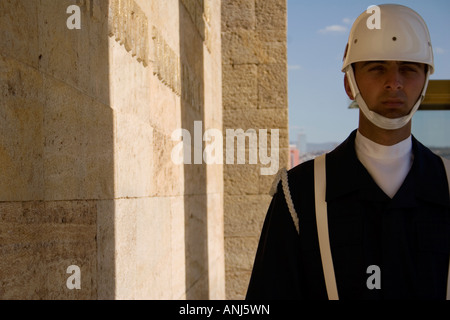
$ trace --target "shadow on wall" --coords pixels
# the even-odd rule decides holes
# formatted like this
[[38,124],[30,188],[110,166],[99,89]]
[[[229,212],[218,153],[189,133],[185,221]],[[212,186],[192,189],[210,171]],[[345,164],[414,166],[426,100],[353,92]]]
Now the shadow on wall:
[[[185,255],[186,277],[186,299],[209,299],[209,284],[207,226],[207,192],[206,188],[207,180],[206,164],[200,159],[195,160],[195,154],[203,154],[203,138],[202,143],[202,152],[195,152],[195,148],[191,148],[191,154],[192,164],[184,164],[184,184],[185,232]],[[190,12],[183,3],[185,1],[179,1],[181,76],[181,127],[188,130],[194,138],[203,137],[204,128],[195,133],[194,122],[199,121],[204,122],[204,97],[203,42],[196,28],[194,12]],[[193,164],[199,161],[203,164]]]

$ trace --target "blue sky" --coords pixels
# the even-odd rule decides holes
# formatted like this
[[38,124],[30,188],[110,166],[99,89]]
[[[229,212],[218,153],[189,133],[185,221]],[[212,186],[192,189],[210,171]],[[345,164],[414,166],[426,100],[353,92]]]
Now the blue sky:
[[[289,112],[290,140],[295,141],[299,130],[306,132],[308,142],[340,142],[346,139],[350,132],[358,126],[358,111],[347,109],[350,102],[343,88],[342,58],[351,27],[352,22],[371,5],[383,4],[371,1],[353,0],[318,0],[314,1],[294,0],[288,0],[288,54],[289,76]],[[387,3],[395,3],[408,6],[418,12],[426,20],[431,36],[434,50],[436,71],[431,79],[450,79],[450,0],[395,0]],[[450,133],[445,127],[450,128],[450,111],[445,114],[448,121],[443,129],[447,134],[439,133],[440,138],[445,135],[447,141]],[[416,136],[422,134],[414,132],[414,128],[423,128],[422,115],[414,118],[417,123],[413,128],[413,132]],[[430,136],[434,142],[438,138]]]

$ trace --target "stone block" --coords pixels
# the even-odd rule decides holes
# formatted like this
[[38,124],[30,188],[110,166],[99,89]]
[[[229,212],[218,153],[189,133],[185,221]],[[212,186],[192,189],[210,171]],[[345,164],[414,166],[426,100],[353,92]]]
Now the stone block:
[[204,55],[204,101],[205,105],[204,112],[204,124],[206,129],[211,128],[220,128],[222,127],[223,91],[222,85],[223,81],[223,77],[220,50],[218,55],[208,54],[207,51]]
[[171,206],[171,198],[148,198],[144,199],[127,201],[137,203],[136,240],[136,296],[143,299],[152,299],[156,300],[163,299],[167,300],[173,297],[172,269],[173,255],[172,232],[177,231],[172,229]]
[[225,240],[226,264],[226,271],[238,270],[241,271],[251,271],[253,266],[255,256],[259,240],[259,237],[226,237]]
[[209,300],[225,300],[226,296],[225,279],[224,257],[222,254],[222,257],[218,258],[214,261],[210,261],[210,267],[211,271],[209,275],[209,281],[208,279],[209,287]]
[[[187,173],[185,173],[185,168],[192,165],[176,165],[172,160],[172,151],[179,142],[172,141],[170,136],[165,135],[155,128],[153,131],[153,156],[152,160],[154,169],[153,176],[153,182],[155,186],[153,190],[155,196],[169,196],[182,195],[185,191],[185,182]],[[203,166],[195,166],[199,168]],[[190,183],[194,183],[191,180]],[[204,186],[201,183],[200,186]]]
[[226,292],[226,296],[227,300],[244,300],[246,296],[251,275],[251,271],[230,271],[232,270],[226,272],[227,285]]
[[82,199],[112,199],[114,190],[114,182],[113,116],[110,108],[68,86],[64,83],[50,78],[45,78],[44,85],[44,101],[45,105],[44,118],[44,145],[45,197],[49,200]]
[[[185,265],[186,261],[185,240],[185,222],[184,197],[182,196],[170,197],[171,228],[171,256],[171,266],[170,270],[171,274],[172,292],[172,299],[186,299],[186,269]],[[166,215],[167,213],[161,213]]]
[[224,169],[224,165],[220,164],[210,164],[206,166],[206,173],[207,177],[206,186],[206,193],[209,194],[223,194],[224,186],[224,178],[223,173]]
[[274,0],[270,1],[264,0],[255,0],[256,26],[257,29],[268,30],[286,30],[287,26],[287,0]]
[[87,94],[98,99],[103,103],[108,103],[109,98],[108,65],[108,32],[106,14],[106,2],[100,7],[102,19],[100,21],[92,18],[86,8],[82,8],[81,30],[69,30],[66,25],[67,20],[69,16],[66,12],[68,6],[72,5],[74,1],[64,0],[56,2],[49,0],[42,0],[38,8],[39,50],[40,54],[39,69],[43,72],[74,87]]
[[115,299],[116,286],[115,279],[116,275],[115,256],[115,200],[102,200],[97,202],[97,255],[98,267],[97,271],[98,295],[98,300],[111,300]]
[[208,300],[209,298],[209,292],[208,290],[209,286],[209,282],[208,275],[205,273],[200,276],[195,283],[193,283],[188,289],[187,287],[186,295],[186,299],[189,300]]
[[[259,30],[255,32],[258,40],[259,60],[261,64],[287,64],[287,35],[285,31],[275,30]],[[287,90],[285,94],[287,96]]]
[[172,90],[176,95],[181,96],[181,88],[182,82],[181,75],[182,69],[180,55],[168,45],[165,38],[161,32],[157,27],[153,26],[152,29],[152,43],[153,43],[150,60],[153,62],[153,73],[158,79],[162,83]]
[[[0,299],[96,299],[97,293],[96,203],[92,201],[65,201],[63,202],[28,202],[0,203],[0,253],[2,257],[0,264],[2,275],[0,279]],[[70,275],[66,271],[70,265],[80,266],[81,274],[81,290],[68,290],[66,282]]]
[[84,186],[87,199],[112,199],[114,191],[114,151],[114,118],[112,109],[108,106],[98,102],[96,99],[88,99],[86,104],[81,106],[84,111],[82,131],[84,130],[83,140],[85,148],[83,156],[86,162],[84,171],[80,175],[86,177]]
[[207,201],[208,216],[207,220],[208,240],[208,251],[209,295],[209,299],[216,300],[220,300],[225,299],[225,261],[224,242],[223,215],[224,209],[223,192],[220,193],[208,194]]
[[38,24],[38,12],[39,2],[35,1],[19,0],[13,1],[0,1],[0,26],[0,39],[2,39],[2,45],[0,50],[0,54],[14,59],[35,68],[38,67],[40,53],[39,52],[39,31],[36,27]]
[[224,230],[226,238],[233,237],[259,237],[262,227],[271,199],[270,195],[224,195],[224,209],[227,213],[224,218]]
[[223,231],[224,233],[223,224],[223,211],[224,201],[222,193],[211,193],[207,195],[207,216],[208,238],[208,246],[209,256],[210,260],[216,260],[223,256]]
[[254,64],[258,65],[262,64],[287,63],[287,55],[286,42],[287,44],[286,32],[282,30],[256,30],[234,29],[222,34],[223,55],[222,60],[224,65],[229,64],[235,65],[244,64]]
[[207,277],[209,272],[208,251],[207,196],[205,195],[193,195],[189,196],[185,196],[184,209],[185,207],[185,228],[186,280],[186,295],[188,299],[208,299],[209,285],[207,281]]
[[232,165],[224,165],[224,189],[226,195],[254,195],[259,194],[259,184],[254,182],[259,180],[260,171],[258,165],[242,164],[236,164]]
[[150,116],[149,111],[150,107],[149,102],[151,95],[149,71],[140,64],[121,46],[116,42],[110,42],[110,85],[111,107],[118,112],[141,117],[141,121],[149,121]]
[[[180,98],[174,94],[170,94],[170,89],[159,81],[154,75],[150,79],[150,96],[147,104],[145,108],[147,111],[149,120],[153,128],[165,135],[170,137],[173,131],[182,127],[182,118],[180,104]],[[167,114],[173,115],[167,118]]]
[[221,41],[221,37],[222,27],[221,29],[222,22],[221,15],[222,5],[222,0],[209,0],[204,2],[206,7],[205,12],[208,17],[207,22],[209,26],[210,36],[210,51],[212,58],[217,66],[220,67],[221,63],[221,52],[222,48]]
[[114,227],[115,249],[115,298],[119,300],[128,299],[136,299],[136,285],[138,280],[137,269],[138,254],[137,253],[137,240],[138,216],[140,207],[139,202],[135,199],[119,199],[115,201]]
[[10,58],[0,56],[0,92],[2,99],[0,111],[0,201],[17,201],[40,200],[44,199],[43,136],[43,120],[44,108],[42,97],[43,78],[35,69]]
[[228,31],[222,33],[222,45],[223,49],[222,54],[222,60],[224,65],[229,64],[235,65],[240,64],[258,64],[260,61],[258,44],[258,40],[256,36],[256,32],[252,30],[236,29],[237,30]]
[[[149,33],[148,19],[147,17],[138,4],[134,1],[119,1],[113,0],[106,3],[109,7],[107,11],[109,13],[108,26],[108,35],[118,42],[123,45],[126,50],[139,62],[146,66],[148,65],[149,42],[148,31]],[[100,12],[102,7],[99,4],[105,5],[104,1],[98,1],[97,6]],[[95,15],[95,10],[92,10],[91,15]]]
[[98,1],[91,0],[93,3],[93,12],[81,12],[84,16],[84,22],[86,26],[82,31],[81,38],[78,44],[78,49],[79,69],[75,71],[79,74],[79,84],[78,88],[82,91],[93,97],[100,102],[107,105],[110,105],[110,75],[111,65],[108,58],[110,54],[108,32],[108,1]]
[[[169,46],[172,48],[177,48],[179,43],[180,23],[180,14],[179,10],[182,3],[178,0],[157,1],[139,0],[135,0],[137,4],[141,7],[149,19],[149,26],[153,25],[159,29],[164,34]],[[190,19],[187,15],[186,19]]]
[[258,104],[258,66],[253,64],[246,65],[223,65],[223,108],[231,110],[256,109]]
[[88,41],[84,42],[83,39],[89,40],[86,33],[86,19],[81,19],[82,23],[81,30],[69,30],[66,25],[69,15],[66,14],[67,7],[73,4],[73,1],[65,0],[56,2],[49,0],[41,0],[38,9],[39,50],[41,57],[39,66],[42,71],[72,86],[76,87],[80,86],[79,72],[81,59],[86,57],[79,57],[80,49],[78,44],[83,43],[87,45]]
[[255,29],[256,24],[255,1],[243,0],[226,0],[222,2],[222,31],[233,29],[243,28],[244,29]]
[[154,186],[152,179],[154,171],[153,162],[153,128],[147,123],[141,121],[138,117],[124,113],[117,112],[115,117],[116,133],[116,144],[114,149],[115,155],[116,180],[115,183],[116,187],[115,196],[118,198],[130,197],[128,198],[149,196],[154,193]]
[[251,109],[247,110],[223,110],[223,122],[224,128],[244,129],[242,130],[246,131],[249,129],[253,129],[257,130],[262,129],[267,129],[269,133],[271,129],[287,129],[288,125],[287,121],[288,117],[288,109],[262,109],[256,110]]
[[287,86],[287,64],[265,64],[259,66],[257,80],[258,78],[258,108],[263,109],[287,109],[288,105]]

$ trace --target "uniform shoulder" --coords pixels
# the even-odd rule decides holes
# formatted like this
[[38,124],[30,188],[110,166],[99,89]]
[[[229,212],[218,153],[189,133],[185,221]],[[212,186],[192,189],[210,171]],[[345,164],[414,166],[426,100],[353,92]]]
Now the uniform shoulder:
[[314,160],[309,160],[305,162],[300,164],[293,168],[288,171],[288,178],[295,181],[296,180],[304,178],[309,175],[313,175],[314,171]]
[[430,149],[424,145],[419,141],[413,137],[413,147],[414,153],[416,157],[418,156],[422,166],[426,167],[428,171],[434,169],[437,175],[442,175],[443,165],[442,161],[443,161],[441,157],[435,153]]
[[310,190],[313,190],[314,172],[314,160],[309,160],[293,168],[288,171],[288,182],[291,193],[294,197],[299,194],[304,194]]

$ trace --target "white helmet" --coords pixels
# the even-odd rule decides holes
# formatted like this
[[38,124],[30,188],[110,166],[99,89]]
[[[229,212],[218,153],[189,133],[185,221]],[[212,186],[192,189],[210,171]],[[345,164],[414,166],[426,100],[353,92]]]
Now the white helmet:
[[[434,61],[430,35],[425,22],[421,16],[413,10],[404,6],[392,4],[378,5],[379,11],[379,17],[381,21],[379,28],[369,28],[368,22],[371,18],[370,9],[359,16],[354,23],[349,38],[344,58],[342,71],[346,73],[351,90],[362,112],[372,123],[381,128],[389,130],[399,129],[407,124],[418,109],[425,96],[430,76],[434,71]],[[362,61],[405,61],[425,64],[429,66],[424,87],[421,96],[411,111],[409,115],[394,119],[387,118],[369,110],[359,91],[351,64]]]

